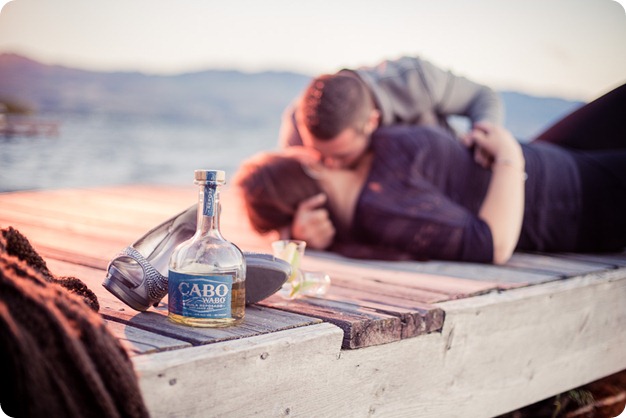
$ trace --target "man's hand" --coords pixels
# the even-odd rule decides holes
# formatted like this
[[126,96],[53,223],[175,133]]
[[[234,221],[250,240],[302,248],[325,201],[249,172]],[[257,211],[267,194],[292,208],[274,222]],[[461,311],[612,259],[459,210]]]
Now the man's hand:
[[329,213],[323,206],[327,200],[326,195],[322,194],[318,194],[300,203],[295,214],[291,230],[292,238],[306,241],[308,248],[320,250],[328,248],[332,243],[336,231],[332,223],[329,218]]

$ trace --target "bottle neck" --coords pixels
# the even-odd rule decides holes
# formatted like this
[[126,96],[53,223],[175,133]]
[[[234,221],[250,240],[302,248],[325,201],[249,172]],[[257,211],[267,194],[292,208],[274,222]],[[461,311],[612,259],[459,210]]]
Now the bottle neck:
[[213,183],[201,185],[199,191],[197,232],[201,235],[220,235],[219,217],[221,208],[219,201],[219,189],[217,185]]

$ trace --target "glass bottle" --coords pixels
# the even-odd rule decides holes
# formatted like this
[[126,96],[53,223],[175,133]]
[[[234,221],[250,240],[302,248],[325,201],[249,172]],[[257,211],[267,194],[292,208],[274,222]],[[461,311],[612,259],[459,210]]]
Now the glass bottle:
[[200,185],[197,230],[193,237],[177,246],[170,258],[168,284],[168,299],[169,319],[180,324],[199,327],[224,327],[238,324],[243,320],[245,312],[245,288],[246,266],[244,256],[239,248],[222,237],[219,225],[219,217],[221,209],[219,202],[219,187],[225,183],[225,172],[218,170],[195,170],[195,184]]

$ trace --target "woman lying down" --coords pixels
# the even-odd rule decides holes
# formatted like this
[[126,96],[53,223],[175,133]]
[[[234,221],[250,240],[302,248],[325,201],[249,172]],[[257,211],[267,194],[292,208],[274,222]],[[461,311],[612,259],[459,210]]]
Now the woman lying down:
[[484,124],[475,128],[471,135],[472,143],[483,152],[482,164],[477,163],[472,152],[451,134],[441,129],[411,126],[395,126],[377,129],[367,155],[353,170],[324,167],[304,148],[259,154],[244,163],[236,177],[252,226],[262,233],[291,226],[298,203],[322,192],[327,198],[327,208],[337,232],[332,250],[348,256],[393,259],[433,259],[505,264],[515,250],[566,252],[619,251],[626,247],[626,146],[618,144],[611,150],[575,150],[543,141],[520,145],[505,128]]

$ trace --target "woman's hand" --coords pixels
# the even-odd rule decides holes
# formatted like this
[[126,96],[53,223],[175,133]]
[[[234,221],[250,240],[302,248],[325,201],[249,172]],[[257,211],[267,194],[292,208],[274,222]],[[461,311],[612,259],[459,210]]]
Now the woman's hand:
[[309,248],[320,250],[324,250],[332,244],[336,231],[330,219],[328,211],[324,208],[327,198],[325,194],[318,194],[300,203],[295,214],[291,229],[291,236],[292,238],[306,241]]
[[[477,122],[469,133],[462,138],[462,142],[467,146],[474,149],[474,158],[477,163],[485,168],[491,168],[494,162],[498,160],[516,162],[522,161],[520,145],[510,132],[504,127],[487,122]],[[522,163],[520,167],[522,171],[524,167]]]

